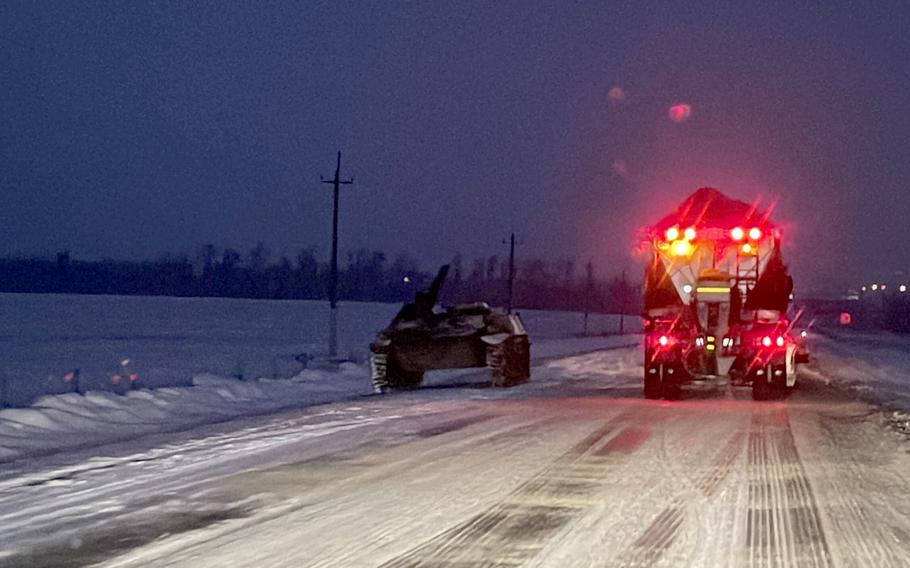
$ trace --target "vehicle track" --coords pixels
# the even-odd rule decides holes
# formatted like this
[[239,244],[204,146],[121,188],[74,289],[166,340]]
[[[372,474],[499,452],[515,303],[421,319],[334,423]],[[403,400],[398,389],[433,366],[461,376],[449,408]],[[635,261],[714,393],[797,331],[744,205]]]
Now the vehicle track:
[[746,546],[745,556],[749,566],[776,567],[810,566],[825,567],[832,565],[831,555],[823,527],[818,505],[796,447],[790,425],[788,410],[784,409],[756,410],[753,414],[752,425],[748,439],[748,466],[749,470],[748,507],[746,514]]
[[[677,493],[666,507],[659,511],[641,535],[614,561],[613,565],[619,567],[648,567],[654,565],[674,543],[684,523],[698,514],[697,504]],[[745,432],[737,430],[712,459],[710,467],[691,484],[704,500],[714,497],[718,489],[731,472],[734,464],[744,450]]]
[[[406,553],[383,564],[383,568],[482,566],[520,566],[539,552],[550,537],[569,522],[589,504],[588,497],[596,491],[603,479],[603,466],[595,459],[607,455],[601,443],[615,433],[632,432],[618,429],[632,417],[627,411],[607,420],[577,443],[543,471],[526,482],[491,507]],[[593,462],[583,460],[587,456],[595,458]]]

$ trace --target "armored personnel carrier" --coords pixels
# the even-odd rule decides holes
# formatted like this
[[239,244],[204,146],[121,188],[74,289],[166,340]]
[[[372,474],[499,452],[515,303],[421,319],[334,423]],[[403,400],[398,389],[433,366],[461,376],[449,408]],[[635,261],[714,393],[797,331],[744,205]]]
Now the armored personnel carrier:
[[524,382],[530,377],[530,342],[524,326],[518,314],[511,314],[492,308],[485,303],[462,304],[441,309],[436,306],[440,289],[449,269],[449,265],[443,265],[428,290],[418,292],[414,302],[405,304],[390,324],[380,332],[370,346],[373,389],[379,394],[397,389],[411,389],[419,387],[426,371],[441,369],[489,367],[492,385],[498,387],[510,386]]

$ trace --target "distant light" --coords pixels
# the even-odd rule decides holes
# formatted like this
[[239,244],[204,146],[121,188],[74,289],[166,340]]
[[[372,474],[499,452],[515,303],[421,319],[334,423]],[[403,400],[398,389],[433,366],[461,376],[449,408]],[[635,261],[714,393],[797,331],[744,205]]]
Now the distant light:
[[660,336],[658,341],[661,346],[667,346],[669,342],[669,338],[667,336],[663,335],[661,336]]
[[620,103],[624,101],[626,97],[623,89],[619,86],[615,86],[609,90],[608,95],[608,99],[613,103]]
[[683,289],[684,293],[689,294],[692,292],[693,288],[691,284],[684,284]]
[[694,227],[690,227],[685,229],[684,233],[684,237],[688,240],[694,240],[696,237],[696,231]]
[[785,342],[784,338],[782,336],[778,336],[776,339],[776,343],[778,347],[783,347]]
[[752,246],[748,243],[744,243],[746,244],[743,244],[741,249],[744,254],[750,254],[754,251],[753,250]]
[[899,292],[904,293],[907,291],[907,285],[905,284],[901,284],[899,287]]
[[762,237],[762,232],[759,228],[755,227],[754,227],[749,230],[749,238],[753,240],[758,240]]
[[674,122],[680,123],[686,120],[691,116],[692,111],[690,105],[685,103],[679,103],[670,107],[668,111],[669,118]]
[[744,230],[740,227],[736,227],[731,230],[731,238],[735,241],[740,241],[744,238],[745,234]]
[[802,330],[804,331],[801,331],[800,335],[802,338],[806,338],[808,334],[806,330]]
[[878,290],[878,285],[876,284],[872,284],[871,286],[871,290],[874,291]]
[[867,287],[866,286],[862,286],[861,289],[862,292],[866,292],[867,291]]
[[772,345],[772,341],[771,337],[767,336],[765,336],[762,340],[762,345],[765,347],[769,347]]
[[408,276],[404,276],[403,278],[403,282],[406,283],[410,283],[411,281],[410,277]]
[[666,240],[670,241],[674,241],[679,238],[679,231],[678,227],[674,226],[667,229],[665,233]]
[[126,366],[130,363],[130,359],[128,358],[126,358],[121,361],[121,366]]
[[886,285],[884,284],[881,285],[881,290],[884,291],[886,290]]

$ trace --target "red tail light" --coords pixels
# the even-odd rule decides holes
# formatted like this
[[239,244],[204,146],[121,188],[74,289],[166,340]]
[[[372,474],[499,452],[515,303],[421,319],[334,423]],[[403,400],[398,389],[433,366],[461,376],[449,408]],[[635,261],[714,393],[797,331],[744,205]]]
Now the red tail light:
[[756,339],[756,344],[759,344],[765,348],[769,348],[775,345],[778,347],[784,347],[786,343],[786,339],[782,336],[778,336],[774,337],[770,336],[763,336],[760,340]]

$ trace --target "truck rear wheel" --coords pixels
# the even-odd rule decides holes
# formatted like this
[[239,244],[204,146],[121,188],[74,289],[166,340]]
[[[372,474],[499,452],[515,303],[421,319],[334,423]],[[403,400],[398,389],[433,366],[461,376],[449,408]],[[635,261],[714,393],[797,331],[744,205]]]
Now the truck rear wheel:
[[788,378],[795,378],[795,369],[792,377],[788,374],[786,365],[773,364],[768,366],[761,370],[762,375],[754,374],[752,381],[752,395],[754,400],[765,400],[782,398],[789,394],[795,384],[795,380],[793,386],[788,385]]
[[644,378],[644,398],[653,400],[662,398],[663,394],[663,388],[661,380],[660,367],[646,367]]
[[766,377],[764,376],[758,376],[753,379],[752,386],[752,396],[753,400],[760,401],[768,400],[771,397],[772,391],[771,385],[767,381]]

